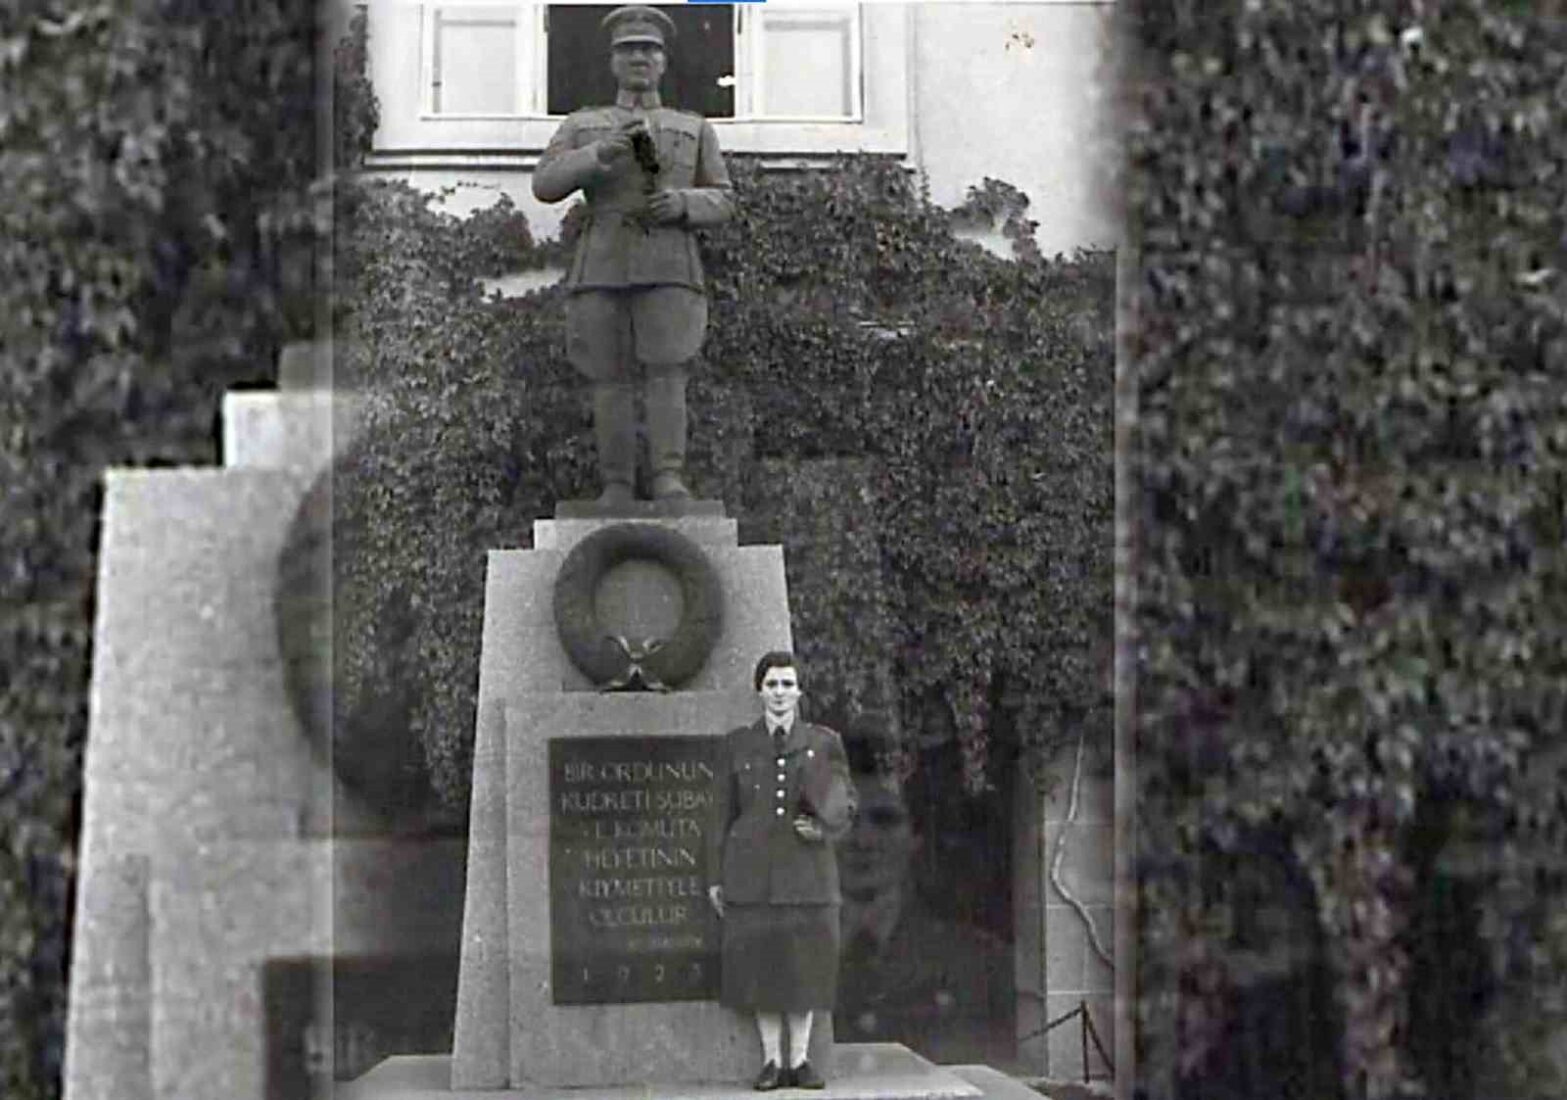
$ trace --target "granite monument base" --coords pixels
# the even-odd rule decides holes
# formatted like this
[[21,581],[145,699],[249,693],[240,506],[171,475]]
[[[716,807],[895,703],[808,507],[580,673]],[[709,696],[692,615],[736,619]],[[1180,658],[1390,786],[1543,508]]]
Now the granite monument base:
[[[681,692],[669,694],[562,692],[520,695],[482,712],[476,750],[453,1085],[463,1088],[620,1086],[650,1080],[742,1083],[760,1067],[760,1050],[751,1019],[715,1003],[716,988],[704,998],[682,999],[672,983],[670,997],[620,1002],[613,992],[600,1003],[561,1003],[556,954],[561,920],[585,915],[560,911],[562,898],[552,887],[552,817],[549,748],[622,737],[645,752],[648,742],[722,732],[753,718],[754,699],[730,692]],[[811,1057],[820,1065],[832,1057],[832,1023],[819,1014],[812,1036]],[[705,915],[706,895],[700,888],[677,900],[646,905],[647,909],[687,905]],[[702,929],[709,950],[716,950],[716,925]],[[606,846],[602,851],[635,854],[640,849]]]
[[[719,736],[759,715],[750,675],[761,653],[791,647],[790,621],[781,546],[739,546],[735,520],[706,510],[670,515],[654,502],[639,508],[633,521],[667,526],[697,545],[712,567],[723,594],[723,625],[702,670],[674,693],[600,693],[569,660],[556,634],[551,595],[563,562],[579,541],[628,517],[561,516],[536,522],[532,550],[492,551],[487,577],[464,916],[453,1053],[442,1088],[464,1090],[639,1087],[649,1080],[732,1087],[748,1082],[762,1061],[753,1019],[716,1002],[716,923],[707,915],[702,806],[677,800],[701,795],[701,781],[635,793],[615,781],[570,785],[569,766],[597,775],[601,758],[626,769],[678,767],[671,742]],[[600,578],[596,599],[601,627],[627,637],[666,637],[683,603],[657,565],[633,560]],[[647,922],[636,936],[592,935],[590,899],[604,899],[603,925]],[[832,1021],[818,1017],[809,1054],[818,1066],[832,1063]],[[567,832],[594,829],[602,842],[591,849]],[[612,798],[616,808],[597,813],[583,798]],[[561,968],[561,945],[571,946],[574,970]],[[558,881],[567,861],[575,865],[580,880]]]

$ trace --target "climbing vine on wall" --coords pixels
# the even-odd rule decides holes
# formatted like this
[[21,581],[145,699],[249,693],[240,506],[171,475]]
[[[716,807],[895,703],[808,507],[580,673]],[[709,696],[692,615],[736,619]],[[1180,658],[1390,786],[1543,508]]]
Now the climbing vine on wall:
[[[993,741],[1042,749],[1088,723],[1099,746],[1108,735],[1111,309],[1113,278],[1109,256],[999,258],[964,240],[898,165],[867,158],[792,177],[734,164],[741,217],[705,239],[713,301],[711,333],[692,391],[697,417],[692,464],[698,492],[723,497],[749,537],[791,538],[779,525],[813,492],[812,522],[833,532],[841,556],[790,575],[798,634],[809,657],[813,702],[824,715],[881,709],[909,730],[962,742],[974,791],[988,784]],[[528,543],[533,518],[550,515],[555,501],[592,492],[590,437],[581,384],[564,361],[558,290],[505,301],[485,298],[478,276],[536,262],[525,226],[504,206],[465,222],[444,215],[405,187],[366,180],[345,193],[339,212],[341,333],[354,350],[339,367],[363,393],[366,435],[336,471],[339,738],[355,738],[356,720],[401,692],[434,790],[452,810],[466,798],[484,549]],[[987,182],[965,222],[1021,217],[1022,195]],[[852,621],[833,610],[860,606]]]
[[[1561,1094],[1560,1067],[1523,1053],[1562,1024],[1561,936],[1544,915],[1560,909],[1564,828],[1561,739],[1567,650],[1564,516],[1567,212],[1561,202],[1567,135],[1555,122],[1567,100],[1567,30],[1558,5],[1407,2],[1131,5],[1127,25],[1138,56],[1128,221],[1141,249],[1137,330],[1141,808],[1144,876],[1143,1032],[1151,1095],[1307,1095],[1282,1065],[1256,1060],[1236,990],[1260,979],[1242,968],[1237,910],[1206,869],[1229,859],[1233,877],[1273,873],[1248,847],[1260,831],[1275,836],[1310,881],[1341,1022],[1342,1093],[1352,1097]],[[1300,941],[1282,926],[1271,936],[1272,961],[1287,971]]]

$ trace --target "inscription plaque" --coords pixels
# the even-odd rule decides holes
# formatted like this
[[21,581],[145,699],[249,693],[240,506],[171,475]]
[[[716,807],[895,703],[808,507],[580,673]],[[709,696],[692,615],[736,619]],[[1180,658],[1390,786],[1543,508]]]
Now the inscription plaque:
[[707,898],[705,842],[714,795],[720,737],[639,737],[554,738],[549,741],[552,994],[554,1004],[593,1004],[717,999],[718,993],[719,928]]

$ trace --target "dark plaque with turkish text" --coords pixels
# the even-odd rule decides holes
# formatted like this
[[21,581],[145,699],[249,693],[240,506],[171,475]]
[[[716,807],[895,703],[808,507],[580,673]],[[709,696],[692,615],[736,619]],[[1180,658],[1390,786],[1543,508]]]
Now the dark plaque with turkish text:
[[704,851],[714,797],[720,737],[594,737],[549,740],[551,937],[553,1001],[557,1004],[627,1003],[717,999],[718,991],[719,925],[706,897],[709,875]]

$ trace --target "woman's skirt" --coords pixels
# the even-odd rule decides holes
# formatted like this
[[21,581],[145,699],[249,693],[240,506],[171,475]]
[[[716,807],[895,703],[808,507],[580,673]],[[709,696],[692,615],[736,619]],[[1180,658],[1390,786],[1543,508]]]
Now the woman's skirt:
[[838,905],[727,905],[722,922],[722,971],[720,1003],[735,1009],[769,1012],[800,1012],[818,1009],[830,1010],[836,1001],[840,938]]

